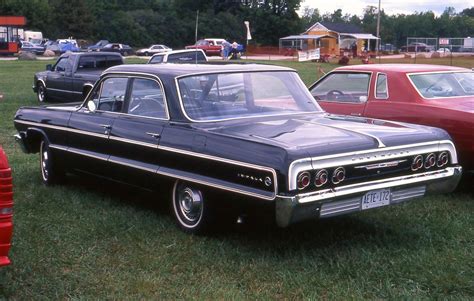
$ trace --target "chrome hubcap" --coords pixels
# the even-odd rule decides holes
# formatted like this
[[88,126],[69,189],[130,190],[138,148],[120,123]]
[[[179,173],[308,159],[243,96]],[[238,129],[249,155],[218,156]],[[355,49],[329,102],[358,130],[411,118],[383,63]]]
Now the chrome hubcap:
[[38,98],[40,102],[43,102],[44,98],[45,91],[44,90],[43,86],[40,86],[38,92]]
[[48,168],[48,161],[49,157],[48,155],[48,151],[44,149],[44,144],[42,144],[41,159],[41,168],[43,179],[46,180],[48,179],[48,173],[49,175]]
[[199,191],[196,191],[188,187],[180,191],[178,195],[178,201],[179,209],[182,215],[188,222],[195,223],[199,220],[202,214],[202,197]]

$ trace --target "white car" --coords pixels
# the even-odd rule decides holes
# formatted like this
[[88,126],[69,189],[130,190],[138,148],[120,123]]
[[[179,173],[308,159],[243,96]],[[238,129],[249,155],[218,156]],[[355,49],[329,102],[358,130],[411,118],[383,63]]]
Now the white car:
[[165,45],[159,44],[156,45],[152,45],[148,48],[140,49],[135,53],[138,55],[143,55],[147,56],[152,55],[157,53],[168,52],[173,50]]
[[152,56],[148,62],[148,64],[176,63],[192,63],[196,62],[200,63],[207,62],[208,59],[205,53],[202,49],[188,49],[184,50],[179,50],[171,51],[163,53],[159,53]]
[[448,48],[440,48],[435,52],[442,53],[451,53],[450,49]]

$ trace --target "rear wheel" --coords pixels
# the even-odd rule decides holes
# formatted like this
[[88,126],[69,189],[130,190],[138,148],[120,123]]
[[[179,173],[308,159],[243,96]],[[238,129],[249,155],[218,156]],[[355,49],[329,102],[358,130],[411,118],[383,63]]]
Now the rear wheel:
[[145,52],[145,56],[149,56],[149,53],[147,52]]
[[43,83],[39,82],[38,84],[37,91],[37,98],[40,103],[45,102],[47,101],[46,90],[46,88]]
[[190,183],[177,180],[173,186],[172,200],[173,214],[178,225],[184,232],[195,234],[201,234],[209,230],[214,218],[211,208],[209,199],[200,188]]
[[42,180],[45,185],[50,185],[59,184],[64,178],[64,171],[59,166],[57,162],[55,161],[50,149],[48,142],[42,139],[40,146],[40,165]]

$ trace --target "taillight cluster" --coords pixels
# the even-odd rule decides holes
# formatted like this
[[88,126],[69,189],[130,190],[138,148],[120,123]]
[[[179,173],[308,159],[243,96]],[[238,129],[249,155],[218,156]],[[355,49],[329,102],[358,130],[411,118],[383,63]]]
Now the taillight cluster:
[[449,156],[447,152],[441,152],[439,153],[431,153],[424,155],[418,155],[413,158],[411,166],[411,170],[413,171],[417,171],[423,168],[426,170],[436,167],[442,167],[446,166],[449,162]]
[[336,185],[344,181],[346,176],[346,172],[344,167],[338,167],[329,172],[327,169],[321,169],[314,172],[312,177],[311,172],[305,171],[300,173],[297,178],[297,186],[300,191],[308,187],[313,182],[314,186],[318,188],[326,185],[329,181]]
[[0,169],[0,220],[4,218],[8,218],[12,216],[13,202],[13,190],[11,174],[11,169]]

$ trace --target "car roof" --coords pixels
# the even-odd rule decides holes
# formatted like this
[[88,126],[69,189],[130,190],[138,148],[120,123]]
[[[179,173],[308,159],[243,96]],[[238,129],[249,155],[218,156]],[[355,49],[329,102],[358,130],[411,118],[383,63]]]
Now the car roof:
[[335,68],[334,71],[366,71],[385,72],[408,73],[428,72],[449,71],[470,71],[469,69],[465,68],[458,67],[437,65],[419,64],[366,64],[362,65],[354,65]]
[[179,53],[199,52],[205,54],[203,50],[201,49],[186,49],[182,50],[174,50],[166,52],[162,52],[154,54],[153,56],[161,56],[174,54]]
[[161,75],[178,77],[178,76],[202,73],[214,73],[237,72],[264,71],[295,71],[294,69],[272,65],[254,64],[209,64],[128,64],[124,65],[120,65],[108,68],[104,74],[113,72],[114,73],[144,73],[161,76]]
[[115,52],[68,52],[63,54],[59,57],[70,56],[117,56],[122,57],[119,53]]

